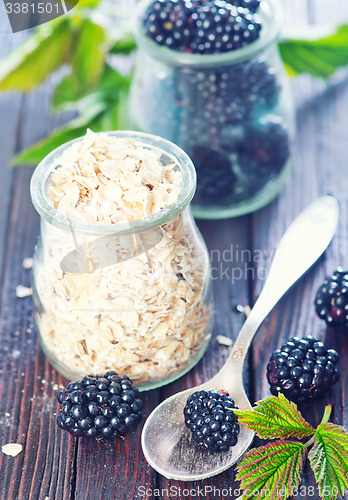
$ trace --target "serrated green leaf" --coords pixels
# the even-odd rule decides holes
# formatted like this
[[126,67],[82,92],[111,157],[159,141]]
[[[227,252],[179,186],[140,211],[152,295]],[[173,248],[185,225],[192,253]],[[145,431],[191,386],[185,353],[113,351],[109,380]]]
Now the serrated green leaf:
[[308,73],[314,76],[326,79],[334,73],[340,67],[348,65],[348,25],[342,25],[337,28],[336,32],[329,36],[323,37],[316,40],[294,39],[281,40],[279,43],[279,48],[281,56],[286,68],[292,76],[304,73]]
[[311,425],[305,420],[299,411],[296,404],[286,399],[284,395],[280,393],[278,397],[272,396],[256,403],[255,407],[251,410],[234,410],[240,422],[253,431],[262,439],[284,439],[294,437],[301,439],[313,435],[315,431]]
[[0,70],[0,91],[4,91],[12,89],[22,91],[28,91],[44,81],[50,74],[61,66],[65,61],[71,49],[72,39],[72,33],[68,18],[61,18],[58,20],[47,24],[45,30],[41,29],[32,35],[20,46],[1,61]]
[[134,37],[131,33],[125,33],[110,46],[109,52],[112,54],[121,54],[128,55],[136,49],[137,47]]
[[237,468],[237,474],[236,479],[241,482],[241,488],[244,490],[241,498],[244,500],[255,497],[255,492],[259,491],[259,496],[256,497],[265,500],[277,500],[280,498],[285,499],[291,496],[300,483],[303,467],[303,463],[306,456],[306,447],[302,443],[289,441],[278,440],[259,447],[248,452],[242,459]]
[[314,443],[308,457],[316,479],[319,485],[320,496],[325,500],[334,500],[339,496],[343,496],[348,489],[348,435],[343,427],[329,423],[325,423],[318,426],[315,433]]
[[106,34],[103,27],[94,23],[88,19],[84,18],[80,26],[75,44],[72,50],[71,64],[73,69],[72,76],[75,81],[75,85],[79,92],[89,88],[99,80],[104,70],[106,55]]

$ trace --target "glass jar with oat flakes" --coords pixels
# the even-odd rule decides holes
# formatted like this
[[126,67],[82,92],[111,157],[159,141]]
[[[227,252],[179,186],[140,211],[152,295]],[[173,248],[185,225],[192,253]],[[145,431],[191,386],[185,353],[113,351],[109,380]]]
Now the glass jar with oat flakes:
[[31,182],[32,202],[41,216],[41,231],[34,258],[33,283],[37,328],[43,350],[53,366],[68,379],[75,379],[87,374],[98,374],[113,370],[130,377],[143,390],[157,387],[175,380],[194,366],[204,353],[210,339],[212,311],[209,258],[205,244],[193,220],[189,204],[195,192],[196,177],[192,162],[182,150],[168,141],[155,136],[134,132],[94,133],[88,130],[86,136],[63,145],[52,152],[36,167]]

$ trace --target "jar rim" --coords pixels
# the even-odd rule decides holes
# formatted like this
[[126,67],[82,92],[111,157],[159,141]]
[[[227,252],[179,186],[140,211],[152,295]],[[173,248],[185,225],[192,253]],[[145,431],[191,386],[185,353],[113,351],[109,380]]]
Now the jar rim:
[[113,224],[80,221],[66,216],[53,207],[46,195],[45,188],[50,175],[57,166],[57,161],[68,147],[77,142],[81,141],[84,137],[80,137],[65,143],[55,149],[44,158],[37,166],[32,175],[30,183],[30,192],[33,205],[41,217],[54,226],[64,230],[102,235],[117,234],[131,234],[140,233],[154,229],[172,220],[186,208],[194,196],[196,185],[196,172],[190,157],[178,146],[167,140],[155,135],[134,131],[107,131],[96,134],[107,134],[113,137],[133,140],[141,146],[148,146],[162,150],[165,155],[169,157],[179,166],[182,176],[182,183],[178,199],[172,204],[153,214],[134,221],[124,221]]
[[176,51],[164,46],[160,45],[145,35],[142,23],[142,15],[145,9],[152,0],[142,0],[139,4],[135,18],[134,33],[138,46],[144,49],[153,57],[161,61],[174,66],[211,67],[227,64],[231,65],[239,63],[252,58],[256,56],[270,45],[278,38],[283,22],[283,12],[278,0],[262,0],[258,12],[262,22],[262,30],[259,38],[248,45],[239,49],[222,53],[208,54],[191,54]]

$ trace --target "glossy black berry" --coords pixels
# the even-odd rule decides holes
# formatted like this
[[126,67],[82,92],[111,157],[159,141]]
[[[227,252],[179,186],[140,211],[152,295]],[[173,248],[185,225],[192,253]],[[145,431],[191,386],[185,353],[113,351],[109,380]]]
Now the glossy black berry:
[[237,7],[227,2],[218,0],[213,0],[203,4],[195,10],[194,17],[195,24],[193,29],[192,40],[190,44],[190,48],[193,53],[207,54],[216,53],[221,53],[236,50],[245,46],[256,40],[259,36],[261,25],[259,18],[248,10],[241,7]]
[[233,400],[223,391],[197,391],[191,395],[188,399],[184,409],[185,423],[192,433],[192,439],[200,445],[211,451],[226,451],[230,446],[234,446],[237,442],[239,430],[239,426],[236,415],[233,411],[236,407]]
[[280,391],[289,399],[293,401],[302,401],[321,394],[338,381],[339,377],[339,373],[336,367],[339,357],[336,351],[332,349],[327,349],[323,343],[309,336],[302,339],[296,338],[292,338],[279,349],[273,353],[267,366],[267,378],[270,385],[271,394],[277,395]]
[[184,51],[188,48],[192,34],[190,30],[193,24],[192,15],[194,11],[193,7],[189,4],[182,0],[156,0],[149,5],[143,16],[143,23],[145,30],[145,34],[159,45],[163,45],[171,49]]
[[278,174],[284,166],[290,155],[290,145],[288,132],[282,120],[274,116],[261,121],[257,127],[251,126],[247,134],[248,140],[244,141],[239,150],[238,160],[240,167],[245,175],[250,178],[254,178],[258,180],[263,177],[270,177]]
[[340,268],[338,268],[331,277],[326,278],[322,285],[318,289],[314,300],[316,312],[320,318],[324,320],[328,325],[341,330],[348,331],[348,271],[344,271]]
[[258,9],[260,5],[260,0],[228,0],[229,2],[230,3],[236,6],[238,6],[249,9],[252,12],[256,12]]
[[88,415],[88,410],[86,406],[85,405],[77,404],[78,405],[73,405],[70,410],[69,415],[76,420],[78,420],[84,418]]
[[102,376],[92,376],[84,377],[81,382],[72,382],[65,389],[58,392],[57,399],[60,404],[60,412],[57,418],[57,423],[60,428],[67,430],[75,437],[84,436],[105,439],[125,434],[127,430],[135,426],[142,419],[142,401],[138,397],[139,392],[128,377],[120,377],[114,372],[109,372]]
[[85,394],[82,390],[77,390],[70,393],[70,399],[71,403],[76,404],[82,404],[86,403],[87,399],[86,395]]
[[191,149],[191,157],[195,165],[197,173],[197,183],[196,198],[197,202],[202,201],[206,199],[217,202],[223,197],[231,193],[236,179],[235,175],[231,168],[231,164],[227,156],[220,152],[201,145]]
[[66,390],[70,392],[74,390],[79,390],[83,389],[83,384],[80,382],[70,382],[67,386]]

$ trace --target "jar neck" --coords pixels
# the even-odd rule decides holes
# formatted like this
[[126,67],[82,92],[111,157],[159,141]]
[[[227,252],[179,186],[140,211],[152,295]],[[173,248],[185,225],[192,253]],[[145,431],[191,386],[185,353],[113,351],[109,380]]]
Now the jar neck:
[[172,220],[185,210],[193,197],[196,186],[196,173],[192,162],[187,154],[180,148],[169,141],[154,135],[139,132],[125,131],[114,131],[106,133],[114,138],[131,139],[142,147],[153,148],[162,151],[164,156],[177,165],[182,175],[182,182],[179,195],[176,202],[151,215],[138,220],[121,222],[110,224],[87,222],[70,218],[57,211],[48,200],[46,193],[50,180],[51,173],[59,166],[59,161],[64,151],[74,143],[83,140],[79,138],[64,144],[48,154],[36,168],[31,178],[30,189],[33,204],[39,214],[45,221],[58,228],[63,230],[103,236],[110,235],[134,234],[143,233],[155,229]]
[[153,58],[172,66],[185,66],[201,68],[236,64],[251,59],[255,57],[277,41],[283,21],[283,15],[281,7],[278,0],[262,0],[259,10],[262,26],[261,34],[259,39],[246,46],[236,50],[223,53],[209,54],[192,54],[179,52],[160,45],[146,35],[142,23],[142,14],[150,2],[149,0],[145,0],[139,3],[139,9],[134,30],[139,48],[147,53]]

